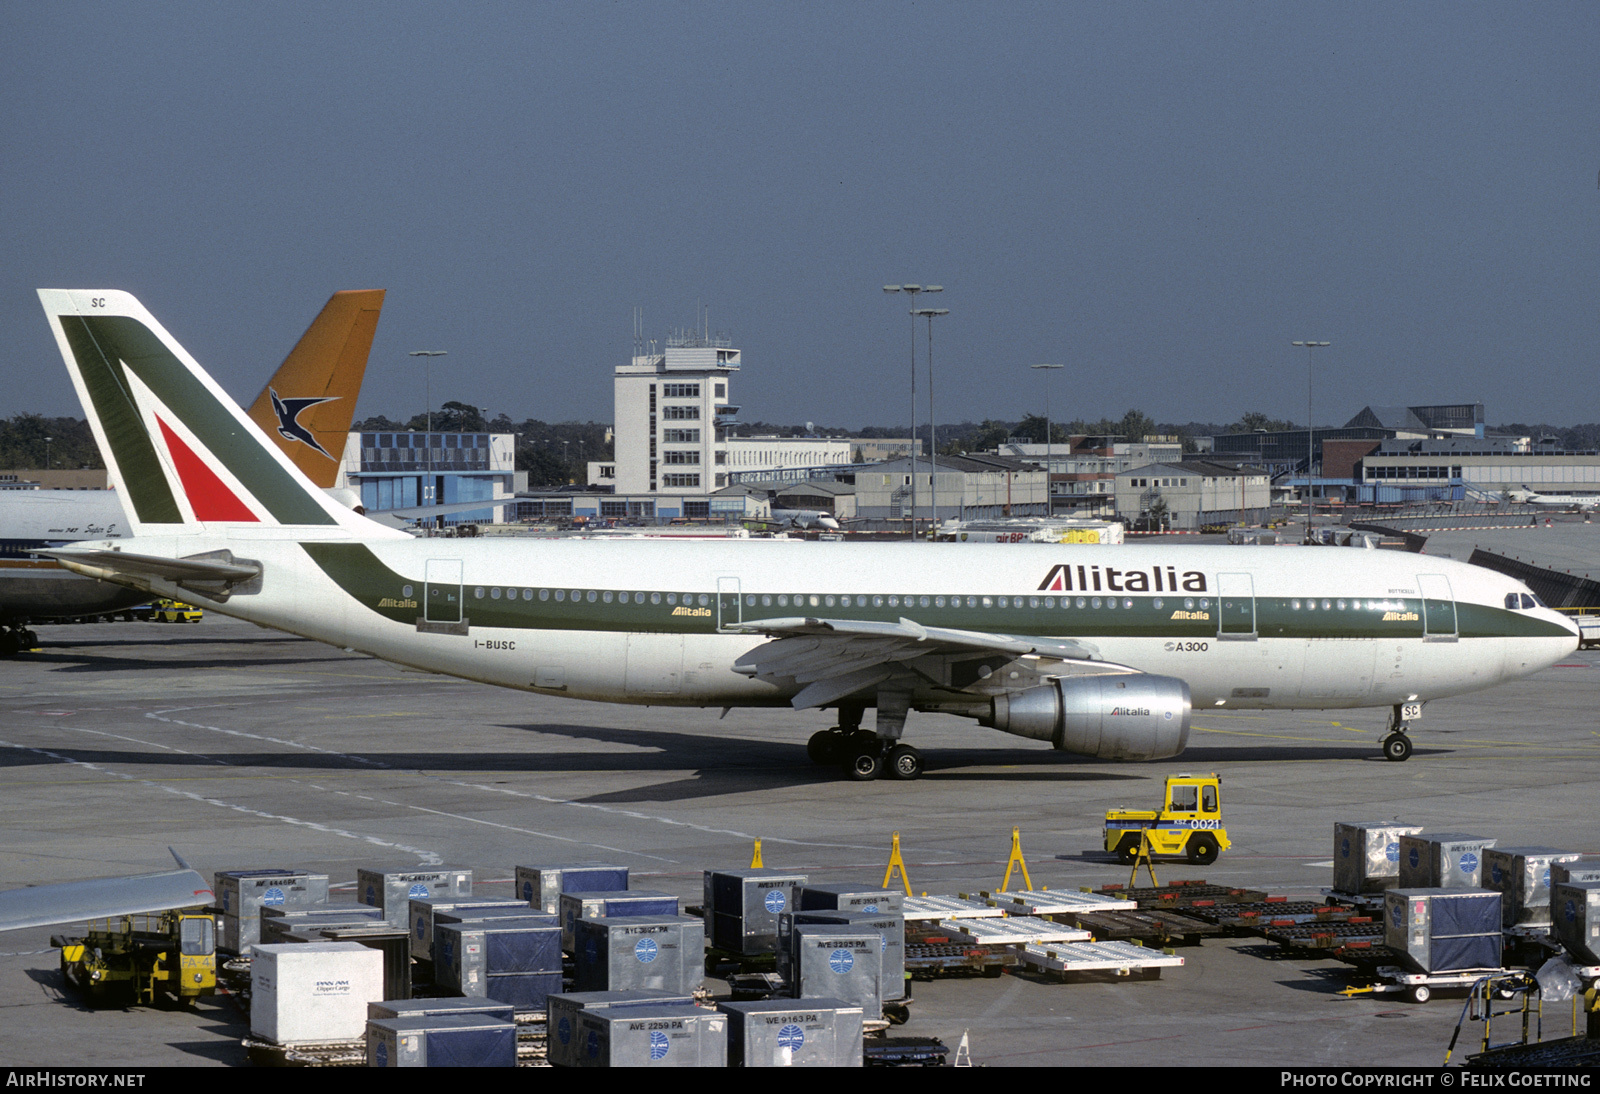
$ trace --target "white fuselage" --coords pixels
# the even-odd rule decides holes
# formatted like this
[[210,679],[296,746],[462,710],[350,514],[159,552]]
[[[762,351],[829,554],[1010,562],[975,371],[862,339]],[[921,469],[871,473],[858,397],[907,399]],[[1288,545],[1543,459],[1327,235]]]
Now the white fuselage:
[[[797,689],[733,672],[735,660],[768,638],[718,629],[731,623],[795,617],[912,620],[929,626],[1072,639],[1100,659],[1187,681],[1195,707],[1330,708],[1390,705],[1474,691],[1545,668],[1576,648],[1576,631],[1558,614],[1537,606],[1506,610],[1508,594],[1526,594],[1521,583],[1491,571],[1424,555],[1320,547],[848,544],[641,541],[381,540],[335,548],[371,560],[343,573],[312,562],[306,548],[267,527],[253,533],[140,540],[140,549],[185,556],[225,548],[264,567],[259,591],[215,604],[175,587],[165,590],[220,612],[409,666],[504,686],[603,701],[710,706],[783,705]],[[454,586],[460,598],[456,615],[430,621],[426,597]]]

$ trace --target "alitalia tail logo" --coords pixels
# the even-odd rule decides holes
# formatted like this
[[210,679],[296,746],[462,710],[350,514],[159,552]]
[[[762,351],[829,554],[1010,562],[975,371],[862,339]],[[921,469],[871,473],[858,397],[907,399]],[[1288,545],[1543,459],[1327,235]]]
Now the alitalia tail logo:
[[178,435],[163,419],[155,417],[188,501],[197,519],[203,521],[258,522],[258,518],[222,480]]
[[327,402],[336,401],[338,397],[298,398],[282,399],[273,388],[268,388],[273,409],[278,419],[277,432],[287,440],[304,443],[330,460],[336,458],[324,449],[310,429],[299,421],[299,416],[307,409]]
[[1197,571],[1178,572],[1172,567],[1156,566],[1149,570],[1130,570],[1094,565],[1056,564],[1037,588],[1041,592],[1207,592],[1208,588],[1205,574]]

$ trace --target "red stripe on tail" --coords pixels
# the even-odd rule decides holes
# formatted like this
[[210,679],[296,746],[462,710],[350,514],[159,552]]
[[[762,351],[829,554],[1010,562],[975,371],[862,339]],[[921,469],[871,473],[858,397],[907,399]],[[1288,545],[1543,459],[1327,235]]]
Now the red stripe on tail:
[[197,519],[203,521],[258,522],[258,519],[228,487],[161,419],[156,417],[188,499]]

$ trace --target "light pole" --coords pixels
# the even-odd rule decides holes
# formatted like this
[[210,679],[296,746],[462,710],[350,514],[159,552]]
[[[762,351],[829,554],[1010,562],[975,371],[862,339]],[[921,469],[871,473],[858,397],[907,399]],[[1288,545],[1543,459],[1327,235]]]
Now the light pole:
[[[916,534],[916,483],[917,463],[916,459],[915,386],[916,359],[915,354],[915,309],[913,309],[911,328],[910,380],[911,438],[911,505],[910,526],[913,540]],[[942,292],[942,286],[933,285],[925,286],[914,284],[887,285],[882,288],[886,294],[909,293],[914,303],[917,295],[923,292]]]
[[[425,399],[427,406],[426,412],[425,457],[426,478],[425,491],[434,491],[434,487],[431,462],[432,444],[431,419],[431,362],[433,358],[447,355],[447,351],[410,351],[409,356],[425,358]],[[442,516],[435,519],[435,526],[442,525]],[[432,499],[436,505],[441,500],[434,496]],[[419,497],[419,504],[424,500]]]
[[1309,544],[1312,540],[1313,493],[1312,480],[1312,468],[1314,453],[1314,434],[1312,412],[1312,394],[1313,376],[1312,355],[1315,348],[1326,347],[1332,344],[1326,341],[1292,341],[1291,345],[1297,347],[1306,347],[1308,355],[1308,454],[1306,504],[1306,531],[1305,542]]
[[45,436],[44,438],[46,449],[46,469],[47,473],[51,468],[50,449],[52,438],[51,436]]
[[[928,355],[930,443],[930,541],[936,540],[938,524],[937,495],[937,445],[936,422],[934,411],[933,361],[932,346],[932,318],[949,314],[948,309],[938,308],[912,309],[913,316],[926,316],[928,323],[927,350]],[[939,287],[930,287],[928,291],[937,291]]]
[[1053,449],[1052,444],[1052,428],[1049,397],[1050,387],[1048,380],[1050,371],[1061,370],[1065,366],[1061,364],[1035,364],[1029,368],[1043,371],[1045,380],[1046,436],[1046,517],[1053,517],[1053,497],[1051,483]]

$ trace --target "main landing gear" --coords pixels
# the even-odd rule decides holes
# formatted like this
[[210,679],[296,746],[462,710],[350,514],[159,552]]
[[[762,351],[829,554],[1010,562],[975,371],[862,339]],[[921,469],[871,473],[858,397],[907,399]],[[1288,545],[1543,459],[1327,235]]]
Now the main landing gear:
[[839,711],[840,726],[813,734],[807,745],[808,757],[821,766],[841,766],[854,781],[870,781],[883,777],[908,781],[918,779],[925,768],[922,754],[912,746],[898,743],[908,706],[903,695],[880,691],[877,714],[878,730],[890,733],[888,737],[860,728],[865,708],[857,706],[840,706]]
[[857,781],[870,781],[883,777],[909,781],[919,778],[924,768],[924,757],[915,747],[884,740],[870,731],[838,727],[814,733],[807,743],[808,757],[820,766],[842,766],[850,777]]
[[18,625],[0,628],[0,656],[9,657],[38,646],[39,639],[36,633],[26,626]]
[[1381,744],[1382,753],[1386,761],[1403,762],[1408,759],[1412,752],[1412,744],[1407,734],[1411,722],[1420,720],[1423,705],[1420,701],[1393,705],[1385,728],[1387,733]]

